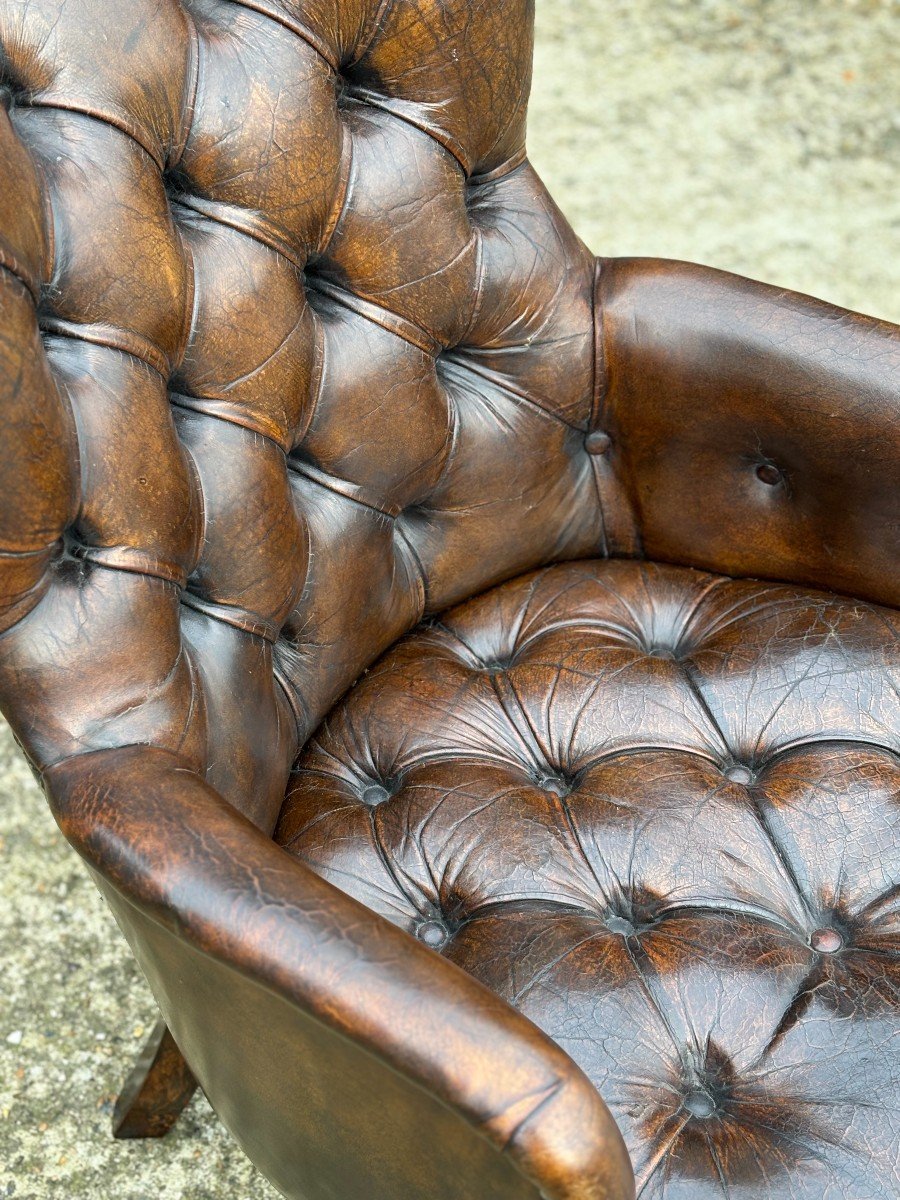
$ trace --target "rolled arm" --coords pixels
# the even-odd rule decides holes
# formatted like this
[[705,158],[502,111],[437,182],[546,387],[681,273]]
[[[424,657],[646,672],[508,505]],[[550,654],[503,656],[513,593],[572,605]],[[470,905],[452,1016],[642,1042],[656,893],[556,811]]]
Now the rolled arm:
[[756,576],[830,588],[891,605],[900,601],[900,327],[800,295],[701,266],[656,259],[605,259],[597,263],[596,306],[598,330],[598,421],[610,434],[621,505],[631,512],[644,555],[739,576]]
[[384,1200],[530,1200],[627,1200],[635,1194],[630,1164],[617,1128],[596,1090],[568,1057],[524,1017],[459,969],[328,884],[269,840],[170,752],[139,746],[79,755],[48,769],[45,777],[57,821],[96,877],[151,983],[170,1028],[213,1105],[258,1166],[290,1197]]

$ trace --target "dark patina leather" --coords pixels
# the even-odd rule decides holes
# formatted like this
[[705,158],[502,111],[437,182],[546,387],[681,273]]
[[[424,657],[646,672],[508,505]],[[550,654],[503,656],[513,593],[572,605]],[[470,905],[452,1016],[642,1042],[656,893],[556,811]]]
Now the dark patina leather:
[[66,832],[102,886],[152,985],[171,1033],[219,1113],[263,1171],[288,1195],[316,1200],[625,1200],[635,1192],[626,1144],[645,1200],[743,1194],[764,1200],[884,1200],[897,1194],[897,956],[900,532],[900,333],[895,326],[709,269],[658,260],[596,260],[573,235],[524,156],[532,19],[526,0],[30,0],[0,0],[0,462],[0,701]]

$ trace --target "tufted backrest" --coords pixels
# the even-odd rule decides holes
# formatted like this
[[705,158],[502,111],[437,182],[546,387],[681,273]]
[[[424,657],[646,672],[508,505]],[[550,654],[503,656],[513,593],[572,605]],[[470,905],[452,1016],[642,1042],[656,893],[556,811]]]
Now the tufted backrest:
[[188,0],[2,1],[0,15],[5,111],[0,111],[0,277],[4,493],[0,524],[3,649],[0,691],[31,759],[41,766],[80,751],[144,741],[175,751],[263,826],[274,822],[295,750],[334,700],[370,661],[424,614],[539,562],[594,553],[604,547],[595,462],[582,445],[592,413],[593,265],[523,156],[531,57],[529,0],[475,6],[468,0]]
[[[677,521],[692,492],[671,474],[653,489],[659,456],[640,440],[646,427],[659,446],[686,428],[677,406],[660,406],[661,385],[630,394],[647,342],[623,301],[604,327],[595,309],[608,277],[570,230],[524,156],[524,128],[531,59],[530,0],[79,0],[0,0],[0,179],[0,403],[4,484],[0,509],[0,697],[31,760],[41,767],[82,751],[146,742],[175,753],[261,826],[272,828],[295,753],[332,703],[375,657],[423,616],[543,562],[642,550],[641,535],[665,557],[758,571],[760,553],[692,552],[698,523]],[[604,341],[619,315],[631,339],[618,375]],[[621,454],[629,436],[646,461],[633,481]],[[869,587],[880,560],[845,577]]]

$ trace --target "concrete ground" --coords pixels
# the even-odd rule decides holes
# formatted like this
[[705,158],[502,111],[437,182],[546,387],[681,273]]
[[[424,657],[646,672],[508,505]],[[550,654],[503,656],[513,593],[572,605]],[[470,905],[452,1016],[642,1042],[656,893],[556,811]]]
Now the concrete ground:
[[843,305],[900,322],[900,0],[537,0],[538,32],[530,136],[531,157],[575,227],[595,252],[604,255],[657,255],[697,261],[817,295]]
[[[900,322],[900,0],[538,0],[538,45],[531,127],[532,157],[581,234],[598,253],[663,255],[694,259],[823,296]],[[230,1140],[203,1099],[197,1098],[175,1132],[162,1142],[114,1143],[108,1133],[113,1094],[153,1020],[152,1000],[108,914],[77,861],[60,839],[28,770],[4,727],[0,739],[0,1198],[23,1200],[266,1200],[275,1195]]]

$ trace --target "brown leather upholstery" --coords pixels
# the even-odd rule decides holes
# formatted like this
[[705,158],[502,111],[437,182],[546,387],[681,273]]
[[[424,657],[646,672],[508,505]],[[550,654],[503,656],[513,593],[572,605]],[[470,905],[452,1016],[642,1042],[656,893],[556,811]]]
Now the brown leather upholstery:
[[[763,1197],[838,1196],[853,1162],[866,1200],[894,1194],[890,1056],[869,1051],[891,1013],[890,900],[898,844],[885,795],[898,748],[896,606],[900,600],[900,339],[895,327],[703,268],[653,261],[596,261],[570,231],[523,154],[532,29],[526,0],[0,0],[0,462],[0,700],[67,833],[94,870],[149,977],[174,1036],[219,1112],[261,1167],[292,1197],[625,1199],[634,1189],[621,1140],[589,1075],[617,1110],[640,1170],[662,1148],[646,1196],[747,1186]],[[364,908],[271,842],[293,762],[339,697],[421,619],[540,566],[576,560],[585,611],[571,588],[553,602],[569,634],[537,639],[549,656],[518,675],[516,713],[508,711],[523,582],[486,596],[445,626],[473,626],[469,651],[432,626],[367,677],[302,760],[307,773],[335,735],[344,784],[301,772],[280,825],[297,854],[353,892],[364,872]],[[536,986],[518,1014],[508,967],[551,961],[608,913],[600,877],[584,895],[586,862],[622,873],[624,824],[600,819],[612,799],[673,809],[645,831],[626,920],[653,923],[653,935],[613,936],[604,979],[586,996],[591,956],[565,966],[572,1008]],[[730,1144],[730,1126],[645,1111],[603,1083],[635,1075],[666,1019],[686,1077],[745,1118],[752,1105],[769,1131]],[[396,828],[409,880],[386,871],[359,785],[391,786],[420,739],[442,754],[430,787],[455,798],[435,809],[428,846]],[[577,829],[552,825],[561,806],[524,782],[510,799],[508,773],[545,765],[609,775],[584,820],[597,845],[572,857]],[[500,804],[514,811],[464,862],[448,898],[435,864]],[[792,1060],[793,1081],[764,1108],[750,1064],[770,1043]],[[430,903],[467,930],[424,946],[381,919],[420,921]],[[792,591],[702,577],[617,559],[658,560],[803,585]],[[664,830],[709,791],[716,796],[690,824],[695,858],[675,856]],[[706,954],[690,960],[675,936],[704,887],[715,890],[698,921]],[[819,916],[856,947],[826,959],[805,944]],[[827,1067],[812,1071],[812,1042],[835,1027]],[[872,1100],[850,1112],[845,1064]],[[755,772],[755,791],[720,776],[733,763]],[[503,899],[504,873],[522,910],[475,911]],[[430,732],[426,697],[455,721]],[[864,1002],[853,998],[861,961],[873,978]],[[540,910],[556,878],[564,915]],[[590,1048],[607,1021],[624,1041]],[[403,821],[403,793],[376,812]],[[829,600],[806,587],[836,589],[860,600]],[[628,1007],[644,985],[654,1008]],[[850,1149],[832,1147],[842,1119]]]

